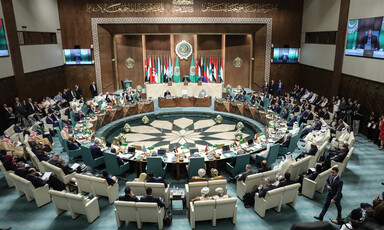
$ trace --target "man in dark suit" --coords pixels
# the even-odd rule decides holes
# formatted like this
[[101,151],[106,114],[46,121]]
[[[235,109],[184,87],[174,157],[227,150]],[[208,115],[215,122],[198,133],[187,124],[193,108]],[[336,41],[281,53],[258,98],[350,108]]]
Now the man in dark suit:
[[296,117],[292,112],[290,115],[290,119],[287,123],[288,128],[289,127],[293,127],[295,121],[296,123],[297,119],[297,115]]
[[286,140],[281,144],[280,143],[280,147],[288,147],[290,143],[292,135],[292,133],[288,133],[287,136]]
[[113,148],[110,150],[112,154],[113,153],[116,157],[117,163],[119,166],[126,164],[125,163],[120,157],[121,156],[117,156],[116,151],[116,150],[117,149]]
[[66,99],[68,102],[73,101],[75,95],[73,94],[72,90],[68,89],[66,92]]
[[280,180],[277,187],[279,188],[282,187],[290,185],[295,183],[295,180],[291,180],[290,178],[291,174],[289,172],[285,172],[284,177],[280,179]]
[[283,85],[282,81],[280,80],[279,79],[277,90],[277,96],[280,96],[282,91]]
[[90,146],[90,150],[93,158],[94,159],[104,156],[104,154],[102,150],[100,149],[99,144],[100,146],[100,141],[99,139],[95,139],[95,144]]
[[97,87],[95,83],[96,82],[92,82],[91,86],[90,84],[90,89],[92,97],[98,96],[97,95]]
[[125,195],[123,196],[119,196],[118,200],[121,201],[129,201],[138,202],[139,200],[132,192],[130,187],[128,186],[124,189]]
[[367,34],[367,35],[362,38],[362,44],[360,44],[360,48],[363,49],[380,49],[380,46],[378,41],[377,36],[376,36],[372,34],[372,30],[369,30]]
[[28,174],[28,170],[25,166],[25,163],[23,162],[18,162],[18,167],[15,171],[15,174],[23,178],[25,178]]
[[17,98],[16,96],[14,105],[15,113],[16,117],[18,117],[19,121],[23,121],[21,119],[24,117],[26,120],[27,114],[27,113],[23,105],[20,101],[18,97]]
[[171,94],[168,89],[164,94],[164,97],[171,96]]
[[275,85],[274,80],[271,80],[271,83],[269,87],[269,93],[273,96],[275,96],[275,90],[276,86]]
[[156,204],[160,207],[164,207],[165,206],[163,200],[162,202],[161,198],[155,197],[152,196],[152,188],[148,187],[147,189],[146,187],[146,196],[141,197],[140,202],[149,202],[158,203]]
[[247,164],[246,167],[246,171],[236,176],[234,179],[237,179],[237,181],[245,181],[246,177],[249,175],[251,175],[255,173],[252,170],[252,168],[250,164]]
[[35,107],[33,103],[31,98],[28,98],[28,103],[27,101],[26,106],[27,114],[30,115],[34,113],[35,113],[36,108]]
[[261,164],[261,166],[262,167],[258,168],[258,173],[270,171],[271,169],[271,167],[267,165],[267,161],[265,160],[263,160]]
[[152,183],[163,183],[165,188],[167,188],[168,185],[167,184],[165,180],[164,179],[160,177],[156,178],[153,172],[152,171],[148,173],[148,175],[147,182]]
[[338,214],[337,215],[337,220],[341,219],[342,215],[341,216],[342,208],[340,202],[343,196],[342,193],[343,183],[342,179],[338,176],[338,168],[334,167],[333,166],[331,174],[328,178],[326,182],[327,188],[328,190],[325,202],[323,208],[323,209],[319,216],[315,216],[314,218],[318,220],[322,221],[324,216],[326,213],[328,209],[330,204],[334,204],[336,205]]
[[77,85],[75,85],[75,93],[76,99],[78,99],[79,100],[82,96],[82,91],[81,87],[80,87]]
[[265,183],[264,185],[260,185],[257,191],[259,197],[261,198],[265,197],[266,193],[271,190],[275,189],[276,187],[272,185],[270,178],[265,178]]
[[251,96],[250,97],[250,102],[253,106],[254,105],[257,99],[256,95],[252,92]]
[[37,172],[34,168],[30,168],[28,171],[28,175],[24,178],[32,182],[33,186],[36,188],[45,186],[46,184],[50,185],[48,186],[54,189],[54,190],[61,191],[65,189],[65,184],[60,181],[56,178],[51,175],[50,177],[45,180],[37,176],[36,177]]
[[304,151],[299,155],[296,157],[296,162],[299,159],[304,158],[306,154],[307,155],[315,156],[318,150],[317,146],[315,142],[312,142],[311,145],[311,147],[309,151]]
[[79,144],[77,143],[76,142],[73,136],[70,136],[67,141],[67,145],[69,150],[76,150],[80,148]]

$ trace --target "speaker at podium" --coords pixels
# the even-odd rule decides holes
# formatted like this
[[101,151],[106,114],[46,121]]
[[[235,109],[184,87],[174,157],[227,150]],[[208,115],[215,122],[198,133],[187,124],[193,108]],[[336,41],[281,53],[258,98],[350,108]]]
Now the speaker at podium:
[[126,79],[121,81],[122,83],[123,90],[125,90],[129,88],[130,87],[132,87],[132,80]]

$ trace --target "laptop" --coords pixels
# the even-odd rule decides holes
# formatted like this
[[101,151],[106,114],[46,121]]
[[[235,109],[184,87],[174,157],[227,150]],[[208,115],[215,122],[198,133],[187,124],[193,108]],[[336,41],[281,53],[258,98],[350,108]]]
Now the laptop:
[[158,156],[162,156],[166,155],[166,150],[162,149],[159,149],[158,152]]
[[135,149],[136,151],[135,147],[128,147],[128,153],[135,153]]
[[222,148],[222,152],[225,153],[230,152],[230,146],[228,145],[224,145]]

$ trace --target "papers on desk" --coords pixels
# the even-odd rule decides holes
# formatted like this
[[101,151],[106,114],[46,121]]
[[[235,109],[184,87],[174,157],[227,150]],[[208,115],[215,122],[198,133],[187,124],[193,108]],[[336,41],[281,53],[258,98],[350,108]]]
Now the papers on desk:
[[106,148],[101,148],[102,151],[105,151],[109,149],[108,147],[104,147]]
[[225,153],[221,154],[223,155],[227,158],[236,156],[235,152],[230,152],[229,153]]
[[128,160],[129,159],[133,157],[135,155],[128,153],[126,154],[120,154],[122,159]]
[[80,165],[77,163],[74,164],[70,167],[74,170],[76,170]]
[[45,180],[51,176],[52,172],[45,172],[43,176],[42,177],[43,180]]

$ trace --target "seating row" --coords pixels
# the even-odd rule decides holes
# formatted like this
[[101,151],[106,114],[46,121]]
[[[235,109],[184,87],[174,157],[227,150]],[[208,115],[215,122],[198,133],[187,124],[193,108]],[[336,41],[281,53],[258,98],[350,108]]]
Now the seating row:
[[82,195],[69,193],[62,191],[48,190],[49,193],[52,197],[52,201],[54,205],[55,210],[58,216],[66,211],[70,211],[72,218],[75,219],[81,215],[86,215],[89,223],[91,223],[100,216],[100,211],[98,201],[96,196],[92,199],[85,199]]
[[265,179],[265,178],[269,178],[273,181],[275,179],[277,174],[280,171],[277,169],[275,170],[271,170],[266,172],[253,174],[246,177],[245,181],[237,181],[236,192],[238,197],[242,200],[244,195],[247,193],[251,193],[251,192],[256,190],[260,185],[264,183]]
[[345,158],[342,162],[337,162],[333,160],[331,162],[331,167],[335,167],[333,166],[338,165],[339,171],[338,175],[340,175],[340,177],[345,170],[347,166],[352,154],[355,149],[354,147],[351,147],[348,152],[346,157]]
[[126,182],[126,186],[131,188],[131,191],[137,196],[145,196],[146,194],[146,188],[150,187],[151,189],[152,187],[152,192],[153,196],[163,198],[165,206],[167,209],[169,207],[169,203],[170,191],[169,187],[165,188],[165,185],[162,183],[139,182]]
[[190,220],[191,228],[194,229],[196,221],[201,221],[212,220],[212,226],[216,226],[216,221],[219,219],[232,218],[232,223],[236,225],[237,211],[237,198],[223,198],[225,199],[207,200],[197,201],[189,204],[190,208]]
[[201,190],[204,186],[209,188],[209,194],[207,195],[211,196],[216,195],[215,189],[220,187],[224,190],[224,194],[227,194],[227,181],[224,179],[220,180],[214,180],[198,182],[192,182],[185,185],[186,195],[186,204],[189,208],[189,204],[192,199],[198,196],[201,196]]
[[291,185],[290,185],[268,191],[265,196],[266,197],[259,197],[257,192],[255,195],[254,211],[261,217],[263,218],[265,215],[266,210],[273,208],[274,208],[275,211],[280,212],[282,204],[287,204],[293,208],[295,207],[297,198],[298,196],[298,190],[300,187],[300,183],[296,183]]

